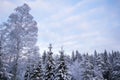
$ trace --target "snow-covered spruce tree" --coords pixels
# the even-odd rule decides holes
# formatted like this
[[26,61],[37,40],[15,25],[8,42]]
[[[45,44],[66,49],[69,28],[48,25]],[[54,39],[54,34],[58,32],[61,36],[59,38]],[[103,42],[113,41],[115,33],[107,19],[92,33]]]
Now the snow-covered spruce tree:
[[28,80],[44,80],[43,75],[44,77],[42,66],[41,62],[40,60],[36,68],[32,70],[34,71],[31,73],[31,78]]
[[60,52],[60,57],[59,62],[56,68],[55,76],[55,80],[71,80],[71,76],[68,72],[68,70],[67,66],[65,62],[64,56],[64,52],[62,48]]
[[24,80],[32,80],[32,77],[34,73],[34,69],[35,70],[37,66],[33,64],[31,65],[27,65],[26,71],[24,75]]
[[95,58],[94,69],[94,74],[95,80],[104,80],[103,76],[104,68],[104,64],[105,64],[103,60],[101,55],[99,54],[98,53],[95,57],[97,58]]
[[55,76],[55,65],[54,60],[52,56],[53,52],[51,51],[52,47],[51,43],[49,46],[49,51],[47,57],[45,68],[44,79],[47,80],[54,80]]
[[71,80],[82,80],[82,75],[81,77],[82,73],[82,67],[81,69],[80,65],[82,61],[82,59],[79,63],[79,60],[76,59],[73,63],[69,68],[70,71],[73,79]]
[[93,63],[94,67],[96,64],[96,60],[98,56],[98,54],[96,50],[95,49],[93,56]]
[[117,54],[113,60],[113,69],[111,77],[112,75],[111,79],[112,78],[111,80],[120,80],[120,53],[119,52],[115,52],[115,54]]
[[76,53],[75,60],[78,60],[79,63],[82,59],[82,57],[78,50],[76,50]]
[[102,57],[104,62],[104,68],[103,75],[104,79],[105,79],[109,80],[111,76],[110,74],[112,69],[111,64],[110,66],[110,62],[108,58],[108,54],[106,50],[105,50],[103,54],[102,53]]
[[83,58],[83,60],[80,64],[80,68],[82,69],[81,74],[81,78],[82,76],[81,80],[94,80],[94,67],[92,63],[91,63],[88,55],[84,55]]
[[13,75],[12,80],[17,80],[21,78],[23,77],[19,75],[22,74],[24,69],[25,68],[20,69],[22,63],[20,63],[20,61],[21,59],[23,63],[24,61],[22,60],[24,60],[22,56],[26,52],[35,46],[37,38],[37,32],[38,30],[36,25],[37,25],[36,21],[34,21],[32,16],[33,15],[29,14],[30,8],[27,4],[23,4],[22,6],[16,8],[14,13],[12,13],[9,17],[8,21],[3,25],[6,26],[8,31],[9,32],[6,40],[10,42],[6,43],[10,46],[11,46],[11,48],[9,52],[10,54],[12,51],[12,59],[11,66],[12,64],[11,68],[11,72]]

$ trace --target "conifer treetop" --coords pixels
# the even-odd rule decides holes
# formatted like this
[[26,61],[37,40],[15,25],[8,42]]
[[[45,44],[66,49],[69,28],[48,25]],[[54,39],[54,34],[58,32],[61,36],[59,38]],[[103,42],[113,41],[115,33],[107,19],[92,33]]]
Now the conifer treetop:
[[60,51],[59,51],[62,55],[64,53],[63,46],[62,46]]
[[49,48],[48,46],[49,52],[52,52],[52,44],[49,44]]

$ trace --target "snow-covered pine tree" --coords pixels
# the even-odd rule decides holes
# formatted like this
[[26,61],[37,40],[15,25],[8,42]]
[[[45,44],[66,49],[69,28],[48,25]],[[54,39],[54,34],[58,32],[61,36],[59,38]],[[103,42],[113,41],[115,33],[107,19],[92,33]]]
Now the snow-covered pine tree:
[[111,76],[110,74],[112,69],[110,63],[109,59],[108,58],[108,54],[106,50],[105,50],[103,54],[102,55],[104,63],[104,68],[103,75],[104,79],[105,79],[109,80]]
[[[73,79],[71,80],[81,80],[81,74],[80,61],[79,63],[77,59],[76,61],[74,61],[72,65],[69,67],[69,71],[70,71]],[[76,73],[77,73],[77,74],[76,75]]]
[[93,65],[96,65],[96,59],[98,56],[98,54],[96,50],[95,49],[93,56]]
[[[7,36],[6,42],[9,42],[7,43],[6,43],[8,47],[9,48],[10,48],[8,53],[9,53],[13,54],[11,55],[12,61],[10,65],[12,74],[13,74],[12,80],[15,80],[20,79],[23,77],[21,76],[23,73],[25,68],[23,68],[24,66],[21,66],[22,63],[25,62],[23,58],[26,58],[21,56],[26,52],[28,52],[28,50],[30,50],[34,48],[37,40],[37,32],[38,30],[36,21],[34,21],[32,15],[28,12],[30,11],[30,7],[26,4],[24,4],[21,6],[16,8],[14,13],[12,13],[9,17],[8,21],[5,23],[4,24],[4,25],[7,29],[8,33],[9,32]],[[22,67],[22,69],[20,68]]]
[[39,61],[39,62],[35,69],[33,69],[33,71],[31,75],[31,80],[44,80],[44,79],[43,75],[44,77],[42,66],[41,61]]
[[94,74],[95,80],[104,80],[103,75],[104,68],[104,64],[105,64],[101,55],[99,54],[95,55],[97,56],[93,56],[95,57],[94,70]]
[[92,63],[90,63],[90,60],[88,55],[84,55],[83,58],[83,60],[80,64],[80,68],[82,69],[81,74],[82,72],[81,78],[82,76],[82,80],[94,80],[94,67]]
[[82,57],[78,50],[76,50],[76,53],[75,60],[78,60],[79,63],[82,59]]
[[64,56],[64,52],[62,48],[61,47],[60,56],[60,57],[58,65],[57,64],[55,75],[56,73],[55,78],[55,80],[71,80],[71,76],[68,72],[68,70],[67,66],[65,62]]
[[36,70],[36,65],[33,64],[31,65],[28,64],[24,75],[24,80],[32,80],[32,77],[34,73],[35,68]]
[[54,60],[52,56],[53,52],[51,51],[52,47],[51,43],[49,46],[49,49],[46,62],[45,68],[44,79],[47,80],[54,80],[55,76],[55,64]]
[[[70,72],[71,72],[72,78],[72,80],[82,80],[82,69],[84,68],[81,68],[81,63],[83,62],[82,59],[82,55],[80,55],[80,59],[76,58],[76,59],[73,63],[73,64],[68,67]],[[77,73],[77,74],[76,75],[76,73]]]
[[118,52],[114,52],[115,55],[116,53],[116,55],[113,60],[113,69],[111,77],[112,75],[111,79],[112,78],[111,80],[120,80],[120,53]]

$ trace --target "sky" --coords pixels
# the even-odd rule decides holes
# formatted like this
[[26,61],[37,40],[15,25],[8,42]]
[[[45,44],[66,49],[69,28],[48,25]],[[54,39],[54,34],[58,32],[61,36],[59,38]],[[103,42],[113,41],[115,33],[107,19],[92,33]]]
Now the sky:
[[114,50],[116,51],[120,49],[120,4],[120,0],[0,0],[0,25],[2,22],[6,22],[10,14],[14,12],[14,9],[18,6],[22,6],[25,2],[29,5],[31,9],[30,14],[35,18],[33,19],[37,21],[38,30],[39,28],[38,36],[38,40],[37,45],[39,46],[41,54],[44,50],[48,50],[48,48],[47,48],[50,42],[53,46],[53,51],[57,54],[60,49],[62,45],[66,54],[71,54],[72,50],[77,50],[81,53],[88,53],[92,54],[96,49],[98,52],[102,52],[105,50],[110,51]]

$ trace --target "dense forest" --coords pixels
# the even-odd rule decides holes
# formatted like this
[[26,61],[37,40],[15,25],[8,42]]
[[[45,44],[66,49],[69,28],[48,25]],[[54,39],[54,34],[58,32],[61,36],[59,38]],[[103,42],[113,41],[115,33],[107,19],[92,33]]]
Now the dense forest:
[[30,9],[30,8],[27,4],[23,4],[22,6],[17,7],[14,11],[9,17],[7,21],[0,25],[0,80],[120,80],[120,53],[119,51],[115,51],[107,52],[106,50],[101,53],[94,51],[94,54],[85,53],[81,53],[77,50],[73,51],[74,52],[68,53],[71,55],[66,55],[63,48],[61,46],[61,49],[58,54],[57,54],[52,51],[52,47],[54,49],[51,44],[49,44],[48,49],[48,51],[43,51],[43,53],[39,53],[39,48],[37,45],[36,47],[38,29],[37,27],[37,23],[34,19],[33,21],[33,16],[29,13]]

